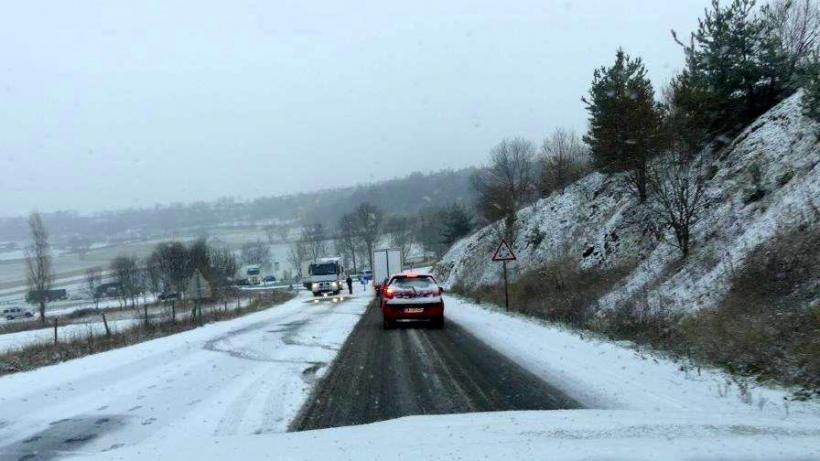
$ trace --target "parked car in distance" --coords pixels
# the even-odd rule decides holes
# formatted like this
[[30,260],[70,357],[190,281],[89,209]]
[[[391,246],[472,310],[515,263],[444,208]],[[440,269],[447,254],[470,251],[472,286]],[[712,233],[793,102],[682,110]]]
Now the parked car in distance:
[[275,283],[277,280],[275,276],[271,275],[268,275],[263,277],[263,283],[267,284],[268,283]]
[[[45,298],[47,302],[64,300],[68,299],[67,289],[50,289],[43,291]],[[40,298],[40,292],[30,291],[26,293],[26,301],[33,304],[39,302]]]
[[383,324],[385,329],[392,329],[398,320],[424,320],[429,322],[433,328],[444,328],[444,315],[443,288],[439,286],[433,276],[425,274],[405,273],[393,275],[383,287],[380,304],[383,316]]
[[10,308],[6,308],[2,310],[2,317],[8,320],[14,320],[20,318],[29,318],[33,317],[33,313],[29,311],[19,307],[14,307]]
[[162,293],[158,295],[158,299],[162,301],[165,301],[176,300],[179,298],[179,294],[175,292],[171,292],[167,293]]

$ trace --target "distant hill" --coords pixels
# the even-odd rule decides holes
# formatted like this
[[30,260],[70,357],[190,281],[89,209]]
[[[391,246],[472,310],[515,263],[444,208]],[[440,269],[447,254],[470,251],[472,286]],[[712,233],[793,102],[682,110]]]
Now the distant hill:
[[[459,170],[447,170],[431,173],[413,173],[405,177],[354,186],[281,196],[263,197],[251,200],[224,198],[213,201],[184,204],[177,203],[149,208],[138,208],[90,214],[63,211],[43,214],[44,220],[55,241],[65,243],[79,239],[92,242],[141,238],[160,238],[177,233],[196,232],[217,226],[224,227],[240,227],[267,224],[295,224],[319,222],[332,228],[340,216],[366,201],[373,203],[392,214],[411,214],[432,206],[442,206],[457,201],[472,201],[469,179],[475,169],[468,168]],[[0,241],[20,241],[28,238],[27,217],[0,218]]]

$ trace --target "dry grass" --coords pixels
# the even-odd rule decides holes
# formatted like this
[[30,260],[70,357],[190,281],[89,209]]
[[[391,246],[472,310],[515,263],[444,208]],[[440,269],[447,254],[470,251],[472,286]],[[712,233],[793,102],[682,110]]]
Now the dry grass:
[[[167,318],[147,324],[141,323],[130,328],[112,332],[110,336],[92,334],[74,337],[69,340],[55,344],[50,342],[32,345],[0,355],[0,376],[21,371],[26,371],[57,363],[170,335],[193,329],[202,324],[189,316],[174,322]],[[217,303],[213,304],[210,309],[203,309],[202,323],[207,323],[231,319],[269,308],[293,298],[295,292],[280,292],[276,291],[255,296],[249,305],[238,309],[220,309],[221,304]]]
[[780,235],[753,251],[743,269],[734,276],[731,292],[718,308],[703,311],[685,321],[682,326],[687,341],[699,357],[722,366],[736,373],[776,380],[785,384],[802,386],[815,393],[820,392],[820,233],[805,228]]
[[[554,262],[539,271],[522,274],[510,287],[511,309],[536,317],[603,334],[613,339],[634,341],[698,363],[716,365],[736,375],[801,387],[798,396],[820,395],[820,235],[815,228],[807,226],[778,236],[753,251],[742,268],[732,274],[732,290],[719,307],[688,314],[648,306],[649,291],[644,291],[609,309],[600,309],[596,301],[616,285],[632,269],[628,267],[605,271],[581,271],[567,260]],[[471,289],[456,285],[452,290],[478,302],[487,301],[503,306],[503,285],[494,285]],[[665,277],[679,269],[679,264],[671,264]]]
[[[579,328],[589,328],[597,311],[596,301],[617,284],[631,271],[633,267],[621,267],[613,269],[601,269],[579,270],[577,264],[568,258],[563,258],[546,266],[542,270],[523,273],[509,285],[510,309],[517,312]],[[504,294],[502,284],[468,289],[463,286],[453,286],[453,291],[473,299],[478,302],[486,301],[499,305],[504,305]]]

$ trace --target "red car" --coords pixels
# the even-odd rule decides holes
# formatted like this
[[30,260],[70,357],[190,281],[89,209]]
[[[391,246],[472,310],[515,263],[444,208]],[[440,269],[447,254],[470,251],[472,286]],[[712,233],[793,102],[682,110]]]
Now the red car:
[[444,305],[442,296],[443,290],[431,275],[408,273],[393,275],[384,287],[380,304],[383,315],[383,322],[385,330],[393,328],[398,320],[428,320],[433,328],[444,328]]

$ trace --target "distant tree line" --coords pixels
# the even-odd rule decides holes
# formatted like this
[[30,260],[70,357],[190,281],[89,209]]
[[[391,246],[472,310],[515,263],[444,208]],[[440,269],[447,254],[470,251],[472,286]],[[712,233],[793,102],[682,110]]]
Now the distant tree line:
[[[190,283],[195,272],[199,272],[204,278],[210,291],[209,297],[227,301],[238,267],[237,258],[229,248],[210,245],[204,237],[187,244],[177,241],[159,243],[147,257],[142,258],[126,255],[117,256],[110,262],[109,272],[114,290],[123,307],[130,305],[136,308],[139,297],[149,293],[157,299],[165,298],[171,301],[173,320],[176,316],[176,301],[195,294],[190,292]],[[86,289],[89,294],[93,294],[95,301],[101,297],[100,288],[104,286],[98,268],[91,268],[86,273]]]
[[[51,231],[53,243],[72,249],[79,254],[85,254],[93,243],[117,240],[159,238],[185,229],[195,235],[201,230],[206,231],[216,225],[256,226],[263,225],[268,243],[285,241],[297,235],[290,230],[301,223],[321,223],[326,229],[334,227],[341,216],[354,210],[359,204],[367,202],[398,215],[414,215],[432,203],[450,203],[457,200],[470,201],[472,193],[469,182],[473,168],[457,170],[446,170],[430,173],[414,173],[404,177],[355,186],[248,200],[240,200],[228,197],[209,202],[175,203],[147,208],[137,208],[86,215],[65,211],[41,214],[41,219]],[[26,217],[0,218],[0,242],[24,240],[30,234]],[[426,191],[427,201],[417,201],[419,189]]]
[[289,262],[299,278],[303,277],[302,269],[304,264],[326,256],[340,256],[344,261],[344,266],[355,272],[373,268],[372,254],[374,250],[386,246],[399,249],[406,263],[415,249],[434,258],[440,256],[457,240],[467,235],[474,229],[475,223],[467,206],[460,202],[454,202],[428,207],[413,215],[389,214],[382,208],[369,202],[363,202],[352,211],[341,216],[335,226],[328,229],[320,223],[304,224],[298,238],[291,244],[288,256]]

